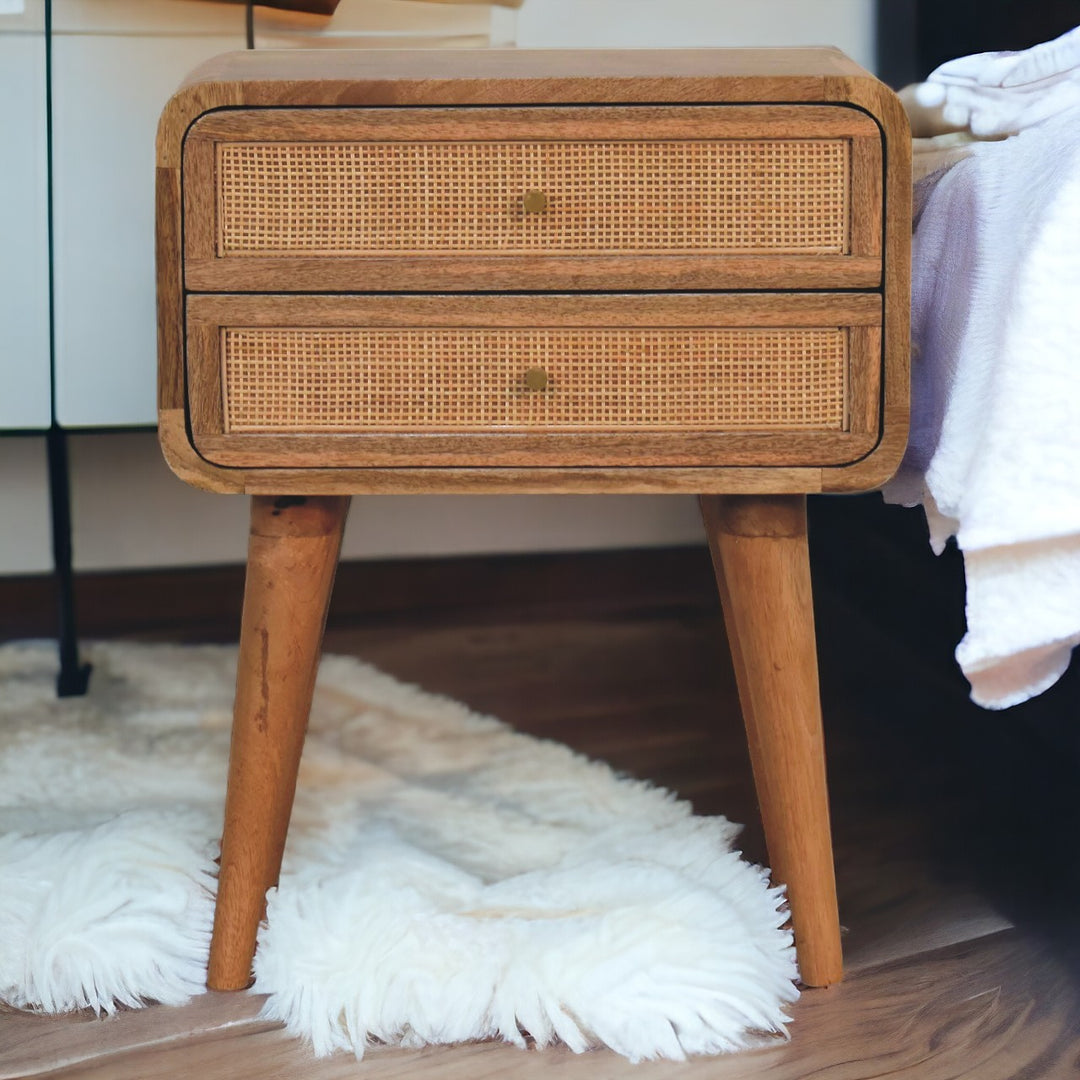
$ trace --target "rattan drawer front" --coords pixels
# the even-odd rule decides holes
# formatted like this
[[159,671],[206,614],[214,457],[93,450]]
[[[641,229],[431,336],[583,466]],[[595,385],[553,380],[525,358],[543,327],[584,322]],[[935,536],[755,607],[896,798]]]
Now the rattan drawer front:
[[625,464],[630,460],[710,465],[729,458],[810,463],[860,454],[874,428],[878,329],[881,305],[877,297],[651,297],[644,309],[638,297],[564,298],[273,298],[253,299],[194,297],[189,301],[190,384],[197,445],[214,461],[242,464],[345,461],[463,464],[527,456],[538,463]]
[[[640,253],[845,254],[849,246],[848,182],[850,145],[842,139],[602,142],[377,142],[221,144],[218,148],[218,256],[294,254],[317,257],[427,253],[436,255]],[[529,212],[525,198],[535,191],[544,208]]]
[[[195,289],[326,288],[398,288],[428,282],[441,288],[551,287],[566,270],[587,278],[616,275],[637,288],[649,273],[704,278],[714,287],[791,266],[828,284],[875,284],[880,277],[879,224],[852,206],[880,201],[880,152],[872,122],[849,108],[805,106],[769,109],[749,106],[618,109],[360,110],[218,113],[195,124],[185,155],[185,188],[188,205],[187,283]],[[294,273],[291,285],[276,278],[284,268]],[[838,280],[860,272],[864,281]]]
[[222,333],[224,433],[571,431],[768,430],[843,431],[845,417],[848,338],[845,328],[654,328],[385,329],[320,327],[316,328],[227,328]]

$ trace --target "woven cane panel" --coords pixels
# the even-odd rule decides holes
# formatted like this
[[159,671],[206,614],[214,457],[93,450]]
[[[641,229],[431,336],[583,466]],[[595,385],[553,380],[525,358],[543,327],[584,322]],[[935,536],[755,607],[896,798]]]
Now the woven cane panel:
[[[845,253],[848,249],[849,141],[843,139],[618,142],[398,142],[221,144],[218,148],[219,256],[281,254],[327,256],[417,253],[469,254],[588,253],[608,252]],[[548,198],[544,212],[525,213],[523,198],[528,191],[542,191]]]
[[[225,432],[542,431],[844,429],[848,333],[843,329],[656,328],[629,330],[600,328],[426,329],[236,328],[222,331]],[[529,390],[524,373],[542,367],[548,382],[543,390]]]

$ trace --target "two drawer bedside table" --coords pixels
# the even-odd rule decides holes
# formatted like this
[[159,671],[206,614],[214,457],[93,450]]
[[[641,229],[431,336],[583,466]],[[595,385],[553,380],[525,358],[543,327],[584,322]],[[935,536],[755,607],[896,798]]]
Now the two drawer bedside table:
[[254,496],[217,909],[207,983],[221,989],[247,986],[266,890],[277,881],[349,495],[395,492],[658,492],[699,494],[728,630],[774,879],[786,883],[803,982],[825,986],[842,976],[806,536],[805,495],[870,490],[892,475],[905,446],[908,400],[910,141],[905,115],[889,89],[832,49],[603,52],[250,52],[226,56],[196,71],[164,109],[157,145],[160,441],[174,472],[199,487]]

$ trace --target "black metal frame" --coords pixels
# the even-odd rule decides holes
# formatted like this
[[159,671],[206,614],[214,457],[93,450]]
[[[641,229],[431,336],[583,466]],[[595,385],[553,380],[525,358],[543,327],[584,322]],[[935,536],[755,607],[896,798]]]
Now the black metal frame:
[[[46,0],[45,17],[46,139],[48,199],[48,281],[50,316],[50,344],[49,349],[51,412],[51,424],[45,433],[46,441],[52,542],[53,572],[56,587],[59,670],[56,683],[58,697],[81,696],[87,691],[93,666],[80,660],[74,584],[70,474],[67,431],[58,423],[55,406],[56,390],[55,335],[53,331],[53,282],[52,147],[52,2]],[[246,48],[254,48],[254,2],[247,0],[245,18]]]
[[54,575],[57,590],[58,646],[60,667],[57,679],[57,692],[59,697],[80,696],[87,691],[92,666],[79,660],[73,577],[70,481],[66,433],[57,422],[55,404],[56,376],[54,318],[53,234],[54,230],[52,201],[53,175],[52,130],[52,2],[45,0],[46,153],[47,157],[47,234],[48,256],[50,398],[51,422],[46,437]]
[[72,537],[70,503],[70,489],[66,433],[54,422],[46,436],[47,445],[54,570],[57,592],[58,638],[60,668],[57,679],[57,693],[59,697],[79,696],[86,693],[92,668],[90,664],[80,662],[78,646],[72,560]]

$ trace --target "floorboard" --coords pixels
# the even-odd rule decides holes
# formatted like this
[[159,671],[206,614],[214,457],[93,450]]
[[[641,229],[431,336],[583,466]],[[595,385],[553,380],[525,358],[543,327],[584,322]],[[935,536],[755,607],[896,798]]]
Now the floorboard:
[[[926,641],[902,638],[869,608],[827,583],[818,589],[818,622],[839,890],[848,977],[841,987],[807,992],[793,1008],[792,1040],[731,1058],[700,1060],[679,1068],[680,1077],[859,1080],[874,1077],[1055,1080],[1080,1075],[1080,957],[1063,889],[1049,890],[1035,871],[1014,826],[1000,838],[1002,793],[983,782],[993,770],[968,753],[955,728],[967,722],[963,689],[928,656]],[[327,634],[327,650],[362,657],[401,678],[453,696],[535,735],[553,738],[691,799],[698,813],[721,813],[744,823],[743,848],[754,861],[766,859],[731,670],[715,600],[700,595],[636,606],[609,602],[562,604],[519,588],[504,609],[489,597],[481,619],[453,608],[446,588],[438,611],[364,613],[336,622]],[[246,995],[208,995],[179,1010],[154,1007],[99,1021],[84,1015],[54,1018],[0,1011],[0,1075],[121,1080],[367,1077],[442,1080],[548,1076],[646,1080],[673,1074],[671,1064],[630,1065],[610,1053],[526,1052],[490,1044],[420,1050],[374,1048],[360,1066],[348,1055],[317,1062],[307,1048],[257,1016],[258,1000]],[[1012,816],[1044,802],[1042,773],[1014,768],[1006,804]],[[1031,851],[1041,851],[1056,826],[1044,817],[1022,816]],[[129,636],[161,637],[163,629],[140,624]]]
[[[1060,1080],[1077,1075],[1080,1002],[1073,981],[1060,963],[1014,931],[1007,931],[857,973],[840,986],[803,995],[790,1041],[729,1057],[692,1060],[677,1069],[682,1080],[734,1080],[738,1078],[862,1080],[887,1076],[899,1080]],[[248,1024],[125,1049],[40,1075],[78,1080],[163,1080],[179,1076],[230,1077],[234,1080],[341,1080],[362,1075],[368,1080],[438,1077],[442,1080],[494,1080],[511,1075],[522,1080],[538,1080],[555,1075],[566,1080],[657,1080],[673,1075],[671,1062],[632,1064],[603,1050],[577,1056],[558,1047],[537,1053],[489,1043],[418,1050],[372,1048],[361,1065],[345,1054],[315,1062],[305,1047],[278,1030]]]

